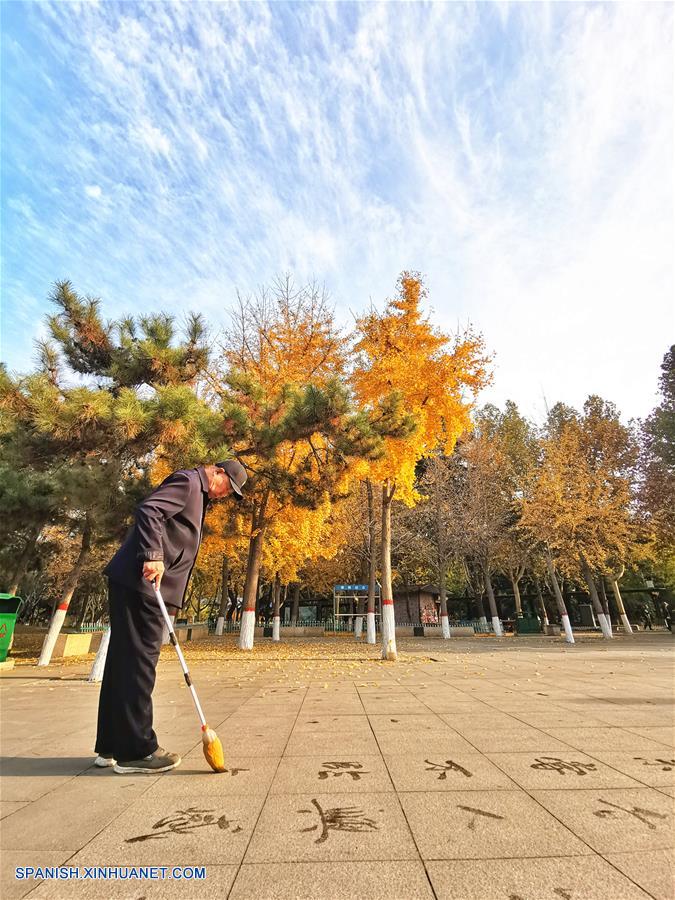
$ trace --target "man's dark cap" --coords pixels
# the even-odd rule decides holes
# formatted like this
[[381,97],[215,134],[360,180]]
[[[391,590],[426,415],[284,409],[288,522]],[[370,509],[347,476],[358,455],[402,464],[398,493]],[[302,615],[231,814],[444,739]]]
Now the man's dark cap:
[[232,459],[216,463],[216,467],[223,469],[228,475],[234,491],[239,497],[243,497],[242,489],[248,477],[246,470],[242,464],[236,460]]

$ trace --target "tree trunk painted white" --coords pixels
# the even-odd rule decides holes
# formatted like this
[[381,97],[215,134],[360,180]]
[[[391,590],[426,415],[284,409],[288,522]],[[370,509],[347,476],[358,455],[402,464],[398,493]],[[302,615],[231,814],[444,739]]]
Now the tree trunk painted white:
[[443,639],[449,639],[451,636],[448,615],[441,615],[441,621],[442,635]]
[[75,564],[67,578],[56,610],[51,620],[48,631],[45,637],[37,666],[46,666],[50,664],[54,648],[64,622],[74,592],[80,575],[90,551],[91,541],[91,529],[88,517],[84,525],[80,550]]
[[478,620],[481,625],[486,625],[488,624],[486,615],[481,615]]
[[273,589],[273,628],[272,641],[280,641],[280,611],[281,591],[282,587],[280,581],[278,573],[276,573]]
[[266,494],[253,510],[246,572],[242,605],[243,609],[240,624],[240,631],[238,645],[241,650],[252,650],[254,643],[257,590],[262,558],[262,548],[265,524],[265,516],[268,494]]
[[569,618],[567,614],[561,616],[563,628],[565,633],[566,641],[569,643],[574,644],[575,642]]
[[601,604],[590,568],[582,555],[581,560],[581,565],[582,573],[586,582],[595,612],[598,619],[603,636],[606,640],[613,637],[611,625],[606,616]]
[[103,676],[107,654],[110,638],[110,628],[108,628],[103,635],[94,661],[88,679],[89,682],[100,682]]
[[396,487],[387,480],[382,484],[382,516],[381,539],[382,609],[382,641],[381,658],[392,661],[397,660],[394,607],[391,568],[391,506]]
[[545,552],[545,559],[550,580],[553,587],[555,597],[563,628],[565,632],[566,641],[574,645],[575,641],[565,603],[558,583],[552,558],[548,548]]
[[363,617],[364,616],[360,615],[355,618],[354,633],[355,641],[360,641],[362,637],[363,627]]
[[485,586],[487,592],[491,615],[492,626],[496,637],[503,637],[503,631],[499,617],[489,571],[489,566],[486,560],[482,564]]
[[225,617],[221,615],[218,617],[215,630],[215,635],[221,636],[223,633]]
[[615,600],[623,626],[624,631],[629,634],[633,634],[633,630],[626,613],[619,587],[617,578],[611,578],[610,580]]
[[367,624],[366,639],[367,644],[376,644],[377,639],[375,622],[376,602],[376,569],[377,565],[376,552],[376,528],[374,499],[372,482],[368,479],[366,483],[368,518],[368,590],[366,624]]
[[238,645],[240,649],[247,650],[253,649],[254,643],[255,615],[255,609],[244,609],[240,624],[240,632]]

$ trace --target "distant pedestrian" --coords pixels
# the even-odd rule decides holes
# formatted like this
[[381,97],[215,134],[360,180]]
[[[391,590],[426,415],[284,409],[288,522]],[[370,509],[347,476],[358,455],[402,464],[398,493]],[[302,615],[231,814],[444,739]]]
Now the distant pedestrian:
[[643,609],[643,622],[645,630],[650,629],[648,630],[653,630],[652,623],[652,619],[651,612],[646,605]]

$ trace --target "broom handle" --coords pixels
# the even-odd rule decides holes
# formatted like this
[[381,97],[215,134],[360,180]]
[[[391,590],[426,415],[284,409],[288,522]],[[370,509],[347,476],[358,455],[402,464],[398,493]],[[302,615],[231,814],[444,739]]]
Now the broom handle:
[[186,683],[190,690],[202,727],[205,729],[207,724],[193,684],[192,684],[187,665],[175,635],[172,623],[164,602],[160,591],[153,581],[153,586],[157,600],[169,633],[169,638],[175,649],[181,665]]

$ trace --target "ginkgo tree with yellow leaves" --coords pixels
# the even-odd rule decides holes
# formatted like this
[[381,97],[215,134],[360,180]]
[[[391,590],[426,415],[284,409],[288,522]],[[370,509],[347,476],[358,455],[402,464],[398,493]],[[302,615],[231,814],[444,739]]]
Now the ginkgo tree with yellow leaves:
[[385,453],[370,466],[369,478],[380,484],[382,498],[381,533],[382,658],[397,658],[391,566],[391,511],[393,498],[397,496],[408,505],[414,505],[416,498],[414,486],[415,468],[418,460],[437,451],[449,453],[462,432],[471,428],[470,412],[476,396],[489,380],[488,365],[483,339],[469,328],[452,338],[432,325],[424,309],[427,291],[419,272],[404,271],[398,278],[396,296],[388,300],[383,313],[373,309],[357,320],[355,349],[358,357],[351,373],[351,383],[358,406],[377,422],[377,408],[394,404],[400,412],[400,432],[383,436]]

